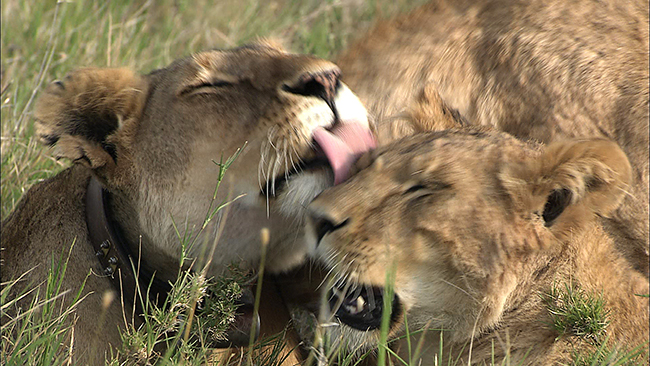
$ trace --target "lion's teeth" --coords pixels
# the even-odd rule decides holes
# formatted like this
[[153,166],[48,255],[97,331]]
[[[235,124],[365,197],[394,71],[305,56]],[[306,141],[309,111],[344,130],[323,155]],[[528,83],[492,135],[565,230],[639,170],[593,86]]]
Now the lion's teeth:
[[360,312],[364,307],[365,303],[365,301],[362,296],[358,296],[356,300],[356,305]]
[[363,311],[365,303],[365,301],[362,296],[358,296],[356,300],[353,304],[348,305],[344,305],[346,309],[350,314],[355,315]]

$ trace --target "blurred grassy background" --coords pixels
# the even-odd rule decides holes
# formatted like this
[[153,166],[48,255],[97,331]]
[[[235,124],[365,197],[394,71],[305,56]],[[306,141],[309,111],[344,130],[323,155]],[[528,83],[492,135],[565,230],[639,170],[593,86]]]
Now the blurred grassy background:
[[32,108],[40,90],[51,81],[64,76],[68,71],[81,66],[128,66],[145,73],[168,64],[173,60],[203,49],[232,47],[252,41],[259,37],[268,37],[280,40],[292,51],[312,54],[331,59],[356,36],[360,36],[375,20],[391,16],[425,2],[421,0],[305,0],[301,1],[283,0],[268,1],[260,0],[185,1],[181,0],[136,1],[118,0],[106,1],[2,0],[1,37],[1,182],[2,218],[6,217],[29,187],[39,180],[51,176],[69,164],[53,160],[33,137]]

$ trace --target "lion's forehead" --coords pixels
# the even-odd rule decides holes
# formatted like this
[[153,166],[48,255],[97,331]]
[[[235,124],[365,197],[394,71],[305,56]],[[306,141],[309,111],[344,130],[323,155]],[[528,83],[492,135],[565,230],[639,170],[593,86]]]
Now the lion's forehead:
[[417,181],[450,184],[466,182],[475,182],[482,174],[495,175],[504,164],[517,163],[539,154],[539,150],[532,144],[523,143],[507,134],[498,132],[477,132],[443,131],[439,132],[420,134],[399,140],[379,149],[373,156],[375,165],[379,161],[381,169],[368,169],[371,181],[378,175],[390,176],[394,184],[410,184]]
[[[535,147],[520,142],[505,134],[497,133],[478,134],[455,132],[440,132],[423,134],[404,139],[378,150],[373,162],[347,183],[331,190],[320,200],[327,200],[329,205],[346,207],[346,214],[359,218],[350,228],[360,238],[375,239],[398,250],[405,243],[411,251],[418,246],[415,233],[426,233],[426,238],[420,238],[422,243],[435,236],[435,241],[441,243],[454,241],[459,232],[475,237],[481,237],[481,230],[489,230],[492,222],[510,214],[502,209],[510,206],[508,196],[503,194],[500,182],[500,171],[506,166],[517,164],[539,153]],[[363,256],[371,256],[376,247],[367,243],[354,250],[347,246],[341,250]],[[423,244],[422,253],[430,253],[432,249]]]
[[392,151],[401,155],[410,155],[438,151],[445,149],[452,149],[455,151],[481,151],[490,147],[499,146],[501,150],[512,153],[533,148],[508,134],[497,131],[488,130],[486,131],[468,129],[467,131],[459,130],[448,130],[436,132],[417,134],[394,142],[384,147],[382,151]]

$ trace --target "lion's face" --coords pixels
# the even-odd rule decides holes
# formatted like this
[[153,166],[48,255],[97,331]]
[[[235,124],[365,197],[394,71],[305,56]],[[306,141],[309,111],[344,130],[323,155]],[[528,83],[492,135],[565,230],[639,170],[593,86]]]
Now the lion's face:
[[[158,262],[172,262],[180,253],[178,234],[190,237],[197,234],[204,220],[224,201],[236,199],[229,209],[219,246],[228,250],[217,250],[213,260],[217,268],[236,260],[252,266],[259,259],[260,229],[266,226],[272,230],[268,265],[271,270],[283,270],[301,261],[305,252],[294,231],[306,205],[325,188],[347,177],[351,157],[374,146],[364,107],[346,86],[339,81],[339,69],[332,63],[309,56],[290,54],[276,46],[264,43],[227,50],[216,50],[199,53],[144,76],[122,69],[82,69],[51,85],[37,107],[40,134],[46,142],[57,147],[59,155],[87,164],[117,198],[118,206],[137,223],[126,224],[136,240],[142,234],[144,246]],[[215,198],[220,165],[236,153],[237,159],[228,170]],[[211,225],[196,242],[212,245],[218,225]],[[196,245],[193,252],[198,254],[203,247]]]
[[[328,328],[334,340],[342,340],[352,349],[367,349],[376,345],[386,305],[391,304],[389,336],[396,336],[403,331],[405,314],[411,331],[424,327],[448,330],[453,340],[465,340],[495,325],[502,313],[508,297],[517,286],[521,273],[533,267],[537,253],[553,253],[568,236],[575,234],[598,213],[604,215],[619,203],[630,176],[630,167],[625,156],[615,144],[601,140],[573,142],[550,146],[543,150],[523,143],[505,134],[478,131],[474,132],[446,132],[422,134],[401,140],[366,155],[358,163],[360,171],[346,183],[326,190],[310,204],[307,236],[315,256],[332,271],[334,283],[329,294],[330,307],[341,326]],[[394,297],[385,299],[387,281],[394,284]]]

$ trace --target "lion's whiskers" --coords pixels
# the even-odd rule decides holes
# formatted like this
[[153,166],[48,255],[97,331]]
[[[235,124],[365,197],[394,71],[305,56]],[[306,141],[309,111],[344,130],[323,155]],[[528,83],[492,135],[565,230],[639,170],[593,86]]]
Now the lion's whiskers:
[[479,303],[481,302],[468,292],[460,287],[450,282],[445,280],[446,279],[441,278],[440,281],[449,285],[457,289],[465,294],[475,301],[475,302]]

